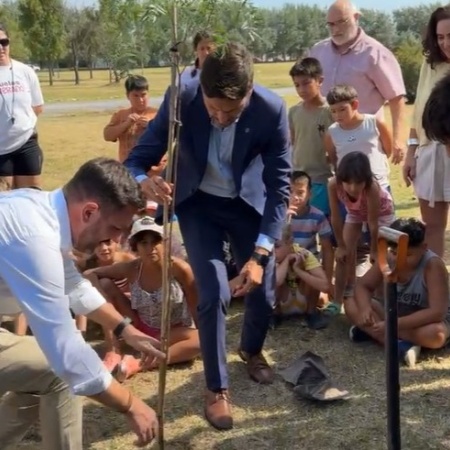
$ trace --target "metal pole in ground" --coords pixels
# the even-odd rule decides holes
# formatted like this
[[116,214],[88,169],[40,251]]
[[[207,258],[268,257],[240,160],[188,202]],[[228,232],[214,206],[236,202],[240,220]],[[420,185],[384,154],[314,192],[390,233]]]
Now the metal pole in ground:
[[[387,444],[388,450],[401,450],[400,392],[399,368],[398,353],[398,322],[397,299],[397,287],[398,275],[404,267],[406,263],[409,236],[406,234],[387,227],[380,227],[378,235],[378,263],[382,272],[384,277],[385,326],[386,384],[387,410]],[[390,265],[388,254],[390,246],[396,251],[395,266]]]

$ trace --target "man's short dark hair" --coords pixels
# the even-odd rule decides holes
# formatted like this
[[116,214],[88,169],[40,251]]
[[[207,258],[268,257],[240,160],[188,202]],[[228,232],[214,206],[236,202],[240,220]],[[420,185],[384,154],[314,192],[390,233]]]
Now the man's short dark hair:
[[330,106],[334,105],[338,103],[345,102],[351,103],[358,98],[357,90],[353,87],[348,85],[336,85],[329,91],[326,98],[327,102]]
[[446,145],[450,145],[450,75],[448,75],[435,84],[430,94],[426,103],[422,117],[422,125],[428,139],[439,142]]
[[217,98],[233,100],[243,99],[247,94],[251,88],[253,83],[253,56],[242,44],[236,43],[229,43],[218,46],[215,51],[207,56],[204,62],[200,77],[200,81],[203,92],[207,98]]
[[316,58],[308,57],[296,62],[290,70],[289,74],[293,79],[293,77],[302,76],[317,80],[323,76],[323,70],[321,64]]
[[125,89],[127,94],[128,94],[133,91],[142,91],[147,90],[149,89],[149,85],[148,80],[144,77],[140,75],[129,75],[125,81]]
[[68,198],[78,201],[94,200],[98,203],[101,209],[112,211],[119,211],[127,207],[135,208],[137,211],[145,208],[146,204],[146,200],[139,183],[135,179],[125,166],[115,159],[101,157],[87,161],[81,166],[69,182],[64,186],[63,190]]

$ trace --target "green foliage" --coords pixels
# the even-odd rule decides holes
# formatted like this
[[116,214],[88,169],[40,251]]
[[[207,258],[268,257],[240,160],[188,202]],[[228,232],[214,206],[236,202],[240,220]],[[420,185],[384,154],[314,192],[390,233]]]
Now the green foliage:
[[11,1],[9,2],[5,2],[0,5],[0,22],[6,26],[12,43],[11,50],[11,56],[15,59],[23,61],[28,61],[30,56],[28,48],[24,41],[23,35],[20,29],[19,18],[19,13],[17,3]]
[[[183,65],[193,61],[192,39],[197,31],[206,30],[211,32],[219,44],[229,40],[242,42],[250,48],[258,60],[292,60],[301,56],[315,43],[328,36],[325,9],[309,5],[287,4],[274,8],[257,8],[249,0],[98,0],[98,7],[71,9],[62,7],[63,0],[8,0],[0,6],[0,19],[9,25],[13,40],[12,51],[15,58],[45,63],[51,67],[63,58],[74,66],[81,65],[110,67],[111,81],[118,81],[130,70],[151,65],[155,66],[169,64],[170,47],[177,41]],[[374,9],[363,9],[360,23],[367,34],[378,40],[395,52],[402,67],[409,95],[413,98],[421,59],[420,44],[422,33],[431,13],[439,5],[435,3],[412,7],[401,8],[390,14]],[[177,37],[173,35],[173,5],[177,6]]]
[[407,95],[407,99],[409,103],[413,103],[415,99],[417,86],[419,78],[420,70],[423,61],[422,48],[420,41],[410,37],[399,44],[395,51],[396,56],[402,69]]
[[52,67],[55,62],[60,58],[65,48],[64,41],[65,37],[64,22],[64,10],[62,0],[21,0],[18,2],[19,16],[19,21],[21,29],[24,34],[26,43],[33,59],[47,63]]

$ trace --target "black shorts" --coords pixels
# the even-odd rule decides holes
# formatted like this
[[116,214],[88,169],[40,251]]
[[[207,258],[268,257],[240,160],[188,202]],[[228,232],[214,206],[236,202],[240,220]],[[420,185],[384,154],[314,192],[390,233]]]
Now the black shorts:
[[37,134],[33,134],[27,142],[22,147],[10,153],[4,155],[0,155],[0,176],[6,177],[17,176],[36,176],[41,174],[43,161],[43,153],[38,143],[38,138]]

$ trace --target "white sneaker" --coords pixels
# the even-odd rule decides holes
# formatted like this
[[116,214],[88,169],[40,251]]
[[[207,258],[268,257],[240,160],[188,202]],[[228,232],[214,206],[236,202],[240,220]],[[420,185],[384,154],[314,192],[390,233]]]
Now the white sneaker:
[[421,352],[421,347],[419,346],[412,346],[411,348],[406,351],[403,358],[406,366],[411,368],[415,367],[416,364]]

